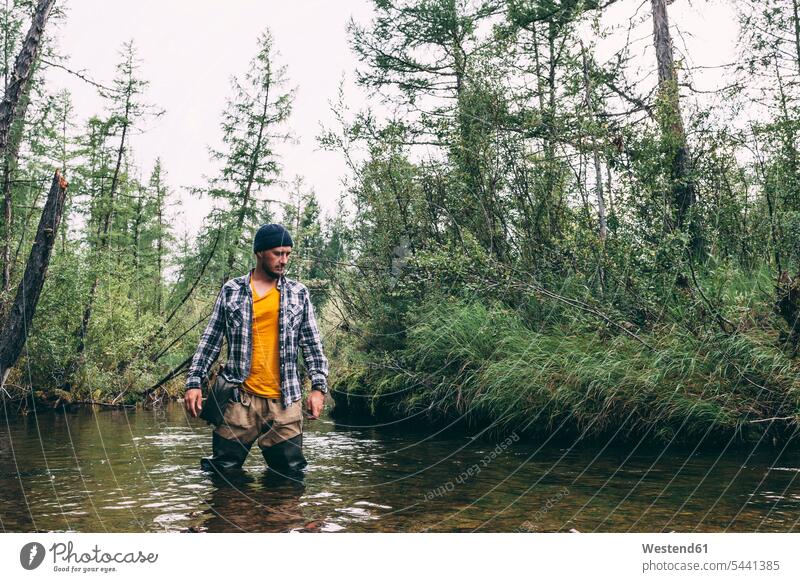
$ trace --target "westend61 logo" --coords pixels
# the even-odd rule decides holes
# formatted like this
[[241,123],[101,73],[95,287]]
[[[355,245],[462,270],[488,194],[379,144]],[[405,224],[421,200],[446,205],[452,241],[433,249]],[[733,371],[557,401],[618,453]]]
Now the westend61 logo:
[[76,552],[72,542],[62,543],[55,543],[46,551],[42,544],[35,542],[31,542],[24,545],[20,552],[20,564],[27,570],[33,570],[40,566],[45,558],[48,551],[52,557],[55,572],[77,572],[86,573],[93,572],[108,573],[117,571],[116,564],[142,564],[155,563],[160,555],[156,553],[145,553],[140,550],[135,552],[105,552],[97,544],[87,552]]

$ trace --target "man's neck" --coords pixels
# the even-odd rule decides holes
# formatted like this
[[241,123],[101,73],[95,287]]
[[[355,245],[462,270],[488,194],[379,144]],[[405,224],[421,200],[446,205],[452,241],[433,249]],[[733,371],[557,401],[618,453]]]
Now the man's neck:
[[276,284],[277,278],[271,277],[260,268],[256,266],[253,270],[251,277],[254,281],[261,283],[265,283],[269,285]]
[[251,279],[253,286],[260,297],[261,295],[277,286],[277,279],[270,276],[259,267],[255,267],[251,275]]

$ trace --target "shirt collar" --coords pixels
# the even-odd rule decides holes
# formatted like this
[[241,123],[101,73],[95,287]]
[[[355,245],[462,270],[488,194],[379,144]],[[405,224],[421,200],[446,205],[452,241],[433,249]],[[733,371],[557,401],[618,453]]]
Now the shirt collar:
[[[251,280],[254,269],[250,269],[246,276],[244,277],[242,284],[248,289],[250,289]],[[277,288],[280,289],[282,288],[286,281],[285,275],[281,275],[277,281]]]

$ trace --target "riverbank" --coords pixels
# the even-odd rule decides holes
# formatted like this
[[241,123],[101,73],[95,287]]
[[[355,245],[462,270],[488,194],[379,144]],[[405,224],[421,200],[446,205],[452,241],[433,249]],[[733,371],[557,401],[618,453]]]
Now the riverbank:
[[779,347],[777,333],[756,325],[732,335],[712,331],[695,335],[676,326],[655,328],[645,335],[604,334],[602,329],[551,326],[533,331],[515,311],[483,302],[451,300],[425,305],[424,314],[409,325],[402,349],[381,355],[360,353],[345,336],[336,338],[332,370],[338,414],[368,415],[384,420],[412,417],[445,423],[458,419],[473,427],[500,433],[514,432],[539,438],[557,434],[571,439],[644,441],[658,443],[785,443],[797,431],[800,418],[800,366]]
[[[356,419],[362,424],[410,419],[419,426],[454,427],[466,434],[484,434],[496,437],[513,433],[530,439],[569,442],[639,442],[717,447],[733,443],[783,445],[797,433],[800,414],[800,365],[783,346],[766,310],[749,307],[750,322],[729,335],[706,327],[694,332],[678,325],[655,327],[635,334],[613,333],[590,322],[559,320],[533,329],[520,312],[488,301],[446,299],[427,302],[406,316],[404,333],[391,351],[364,350],[353,335],[333,331],[335,322],[326,320],[326,349],[331,365],[330,381],[335,403],[332,415],[340,419]],[[6,397],[20,413],[36,407],[151,407],[182,398],[184,378],[178,377],[155,392],[66,391],[59,388],[24,389],[21,379],[11,374]]]
[[60,409],[75,410],[85,407],[95,407],[113,409],[155,408],[183,398],[184,378],[176,378],[153,392],[143,388],[138,391],[133,388],[117,392],[95,390],[91,392],[82,389],[68,390],[50,387],[29,388],[19,381],[13,371],[0,396],[6,405],[7,411],[19,414],[26,414],[34,408],[43,409]]

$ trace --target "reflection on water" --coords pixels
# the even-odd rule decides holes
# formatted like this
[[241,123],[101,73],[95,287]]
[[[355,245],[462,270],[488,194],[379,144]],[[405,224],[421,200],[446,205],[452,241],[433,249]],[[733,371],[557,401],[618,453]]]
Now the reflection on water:
[[282,482],[265,473],[262,455],[251,452],[243,479],[233,482],[213,480],[199,469],[199,458],[210,453],[210,431],[201,420],[187,419],[180,404],[157,411],[82,410],[77,412],[42,412],[21,418],[0,411],[0,527],[6,532],[33,531],[128,532],[151,531],[267,532],[404,531],[793,531],[800,516],[800,452],[794,447],[753,451],[732,448],[710,452],[634,448],[539,445],[519,439],[490,441],[399,426],[392,429],[352,428],[327,421],[310,424],[304,442],[309,465],[304,485]]

